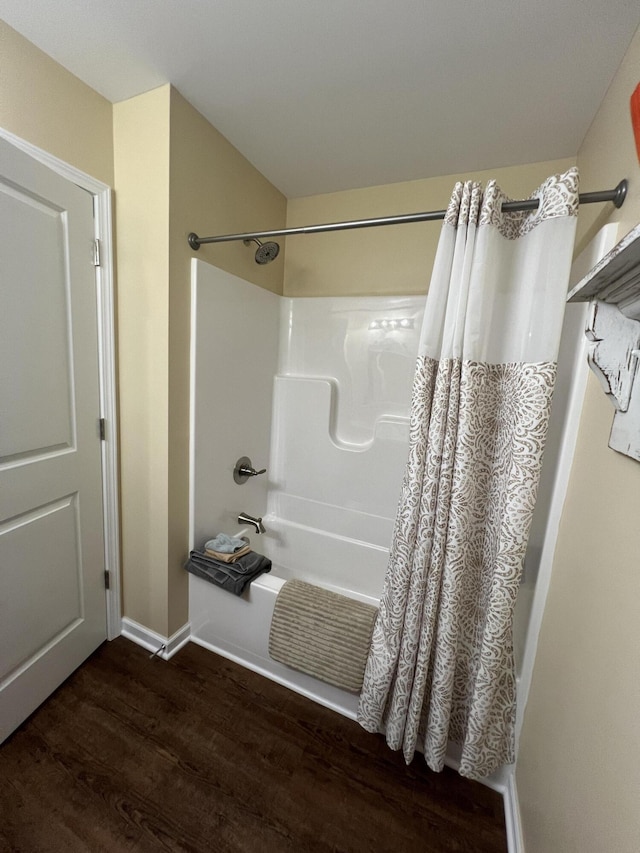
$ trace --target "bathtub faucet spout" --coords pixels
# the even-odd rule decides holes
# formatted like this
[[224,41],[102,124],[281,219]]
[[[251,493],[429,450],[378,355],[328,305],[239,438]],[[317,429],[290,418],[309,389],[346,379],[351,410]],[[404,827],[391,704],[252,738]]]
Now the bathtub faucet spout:
[[267,532],[262,522],[262,517],[256,518],[250,515],[245,512],[241,512],[238,517],[238,524],[249,524],[254,526],[257,534],[261,534]]

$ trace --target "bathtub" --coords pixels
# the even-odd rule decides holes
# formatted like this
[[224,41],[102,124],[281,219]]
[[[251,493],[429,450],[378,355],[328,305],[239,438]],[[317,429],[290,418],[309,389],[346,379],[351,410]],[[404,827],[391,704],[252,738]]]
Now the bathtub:
[[[196,259],[192,260],[192,289],[190,495],[190,547],[199,548],[218,531],[239,536],[238,518],[241,513],[264,517],[265,535],[248,531],[253,549],[272,559],[272,572],[255,580],[241,598],[189,574],[189,616],[192,640],[353,719],[358,697],[272,661],[268,653],[269,628],[277,594],[287,579],[296,578],[376,606],[382,589],[408,445],[408,409],[424,301],[420,296],[284,298]],[[232,474],[240,457],[249,457],[265,474],[238,485]],[[399,321],[385,332],[380,318]]]
[[388,558],[388,548],[336,533],[332,533],[267,514],[263,520],[267,532],[261,536],[251,535],[252,547],[272,560],[272,571],[256,579],[241,597],[235,596],[198,577],[189,574],[189,606],[192,641],[236,662],[352,719],[356,718],[358,700],[357,696],[278,663],[269,657],[268,648],[270,624],[277,595],[286,580],[294,577],[372,605],[377,606]]
[[[250,534],[253,548],[273,560],[272,572],[257,579],[242,597],[236,597],[189,574],[189,612],[191,640],[354,720],[359,698],[271,660],[268,653],[269,630],[276,598],[285,580],[294,577],[377,606],[382,589],[408,445],[408,410],[424,302],[420,297],[281,297],[193,258],[192,265],[191,435],[190,464],[190,547],[197,547],[219,530],[236,535],[239,512],[264,517],[265,535]],[[568,305],[565,316],[547,448],[514,621],[515,659],[519,676],[516,739],[521,727],[577,433],[588,369],[584,349],[585,305]],[[614,244],[616,228],[612,223],[574,264],[573,284]],[[237,459],[247,456],[268,473],[237,486],[232,476]],[[400,327],[384,333],[384,320],[400,320]]]

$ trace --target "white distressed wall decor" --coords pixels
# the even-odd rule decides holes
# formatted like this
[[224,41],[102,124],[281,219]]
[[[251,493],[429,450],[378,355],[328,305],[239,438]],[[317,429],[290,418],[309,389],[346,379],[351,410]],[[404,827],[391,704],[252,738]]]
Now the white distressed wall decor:
[[590,343],[588,361],[614,407],[615,411],[609,445],[613,449],[640,461],[640,281],[640,224],[627,234],[572,290],[567,298],[569,302],[592,301],[585,333]]

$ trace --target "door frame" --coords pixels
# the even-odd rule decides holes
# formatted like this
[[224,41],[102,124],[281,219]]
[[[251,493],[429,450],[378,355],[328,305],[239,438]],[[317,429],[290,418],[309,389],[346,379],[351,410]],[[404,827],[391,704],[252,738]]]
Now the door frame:
[[96,270],[100,417],[105,419],[105,440],[101,442],[103,517],[105,552],[105,568],[109,573],[109,587],[106,592],[107,637],[110,641],[121,634],[120,525],[119,510],[118,443],[115,312],[112,214],[112,190],[109,186],[14,134],[0,127],[0,137],[7,141],[53,171],[90,193],[94,200],[94,235],[100,246],[100,263]]

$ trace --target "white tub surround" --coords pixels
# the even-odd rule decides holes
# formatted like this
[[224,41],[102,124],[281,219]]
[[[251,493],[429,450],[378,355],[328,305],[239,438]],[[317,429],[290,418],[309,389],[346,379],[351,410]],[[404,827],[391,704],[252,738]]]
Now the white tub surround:
[[[192,266],[192,395],[191,492],[192,546],[197,548],[218,531],[238,535],[238,514],[243,511],[262,518],[267,531],[259,536],[247,529],[253,548],[273,560],[272,574],[260,577],[240,599],[190,575],[190,617],[193,640],[238,661],[351,717],[355,715],[356,697],[269,659],[268,636],[276,594],[285,579],[294,577],[376,606],[388,558],[388,550],[408,445],[408,407],[424,299],[418,297],[335,298],[289,299],[277,296],[195,259]],[[267,467],[267,473],[238,484],[232,476],[237,459],[249,455],[257,469]]]
[[237,515],[243,511],[255,516],[262,516],[266,510],[269,472],[242,485],[235,484],[233,473],[237,460],[244,455],[250,457],[258,470],[266,466],[269,454],[273,377],[277,369],[279,332],[279,296],[196,259],[192,263],[191,417],[190,474],[192,548],[200,546],[216,532],[235,534],[238,529]]
[[[326,298],[288,299],[271,293],[194,258],[192,262],[192,372],[191,507],[193,542],[196,546],[213,532],[236,533],[238,512],[244,510],[257,517],[271,514],[285,520],[388,548],[408,443],[408,407],[424,301],[423,297]],[[233,469],[240,456],[250,456],[257,469],[267,467],[267,473],[239,485],[233,480]],[[353,515],[346,523],[344,509]]]

